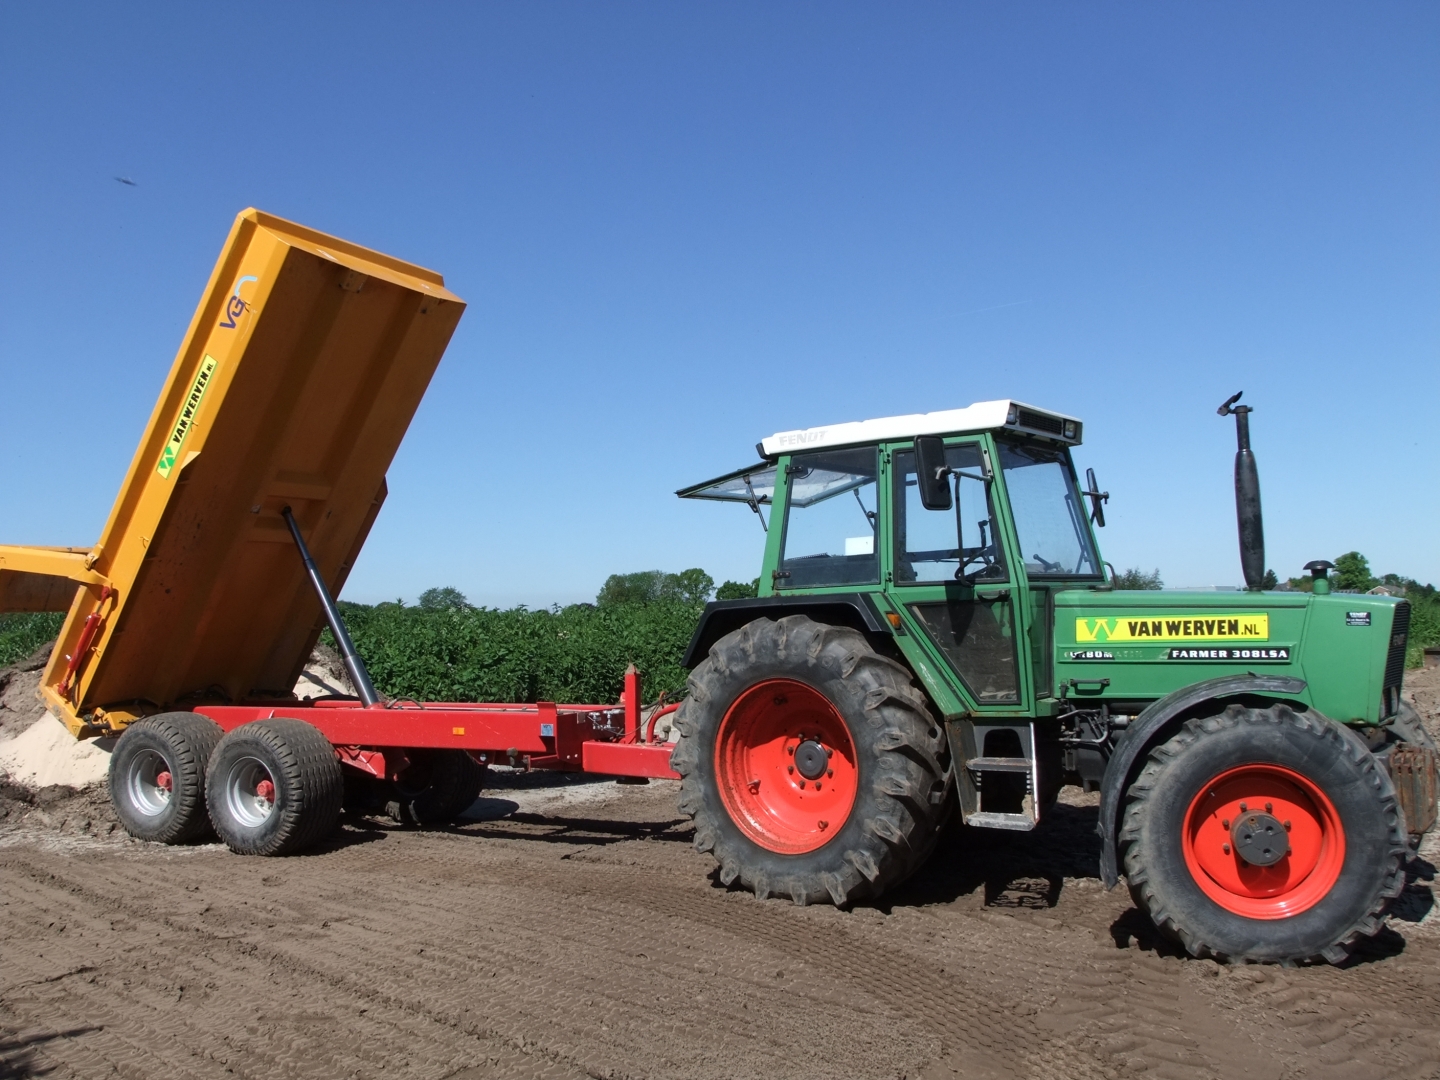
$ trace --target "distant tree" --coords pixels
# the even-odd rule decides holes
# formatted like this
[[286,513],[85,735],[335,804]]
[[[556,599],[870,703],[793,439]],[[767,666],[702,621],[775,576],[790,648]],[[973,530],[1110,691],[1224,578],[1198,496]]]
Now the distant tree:
[[1262,580],[1262,589],[1267,590],[1273,590],[1277,588],[1279,584],[1278,577],[1272,569],[1267,569]]
[[653,570],[623,574],[614,574],[607,578],[596,598],[597,606],[604,607],[626,604],[645,604],[658,599],[664,575],[663,571]]
[[431,611],[452,609],[459,610],[465,610],[471,607],[467,599],[459,590],[452,587],[428,588],[419,597],[418,604],[421,609]]
[[715,596],[716,600],[725,600],[751,598],[758,596],[759,579],[758,577],[748,584],[731,580],[725,581],[716,591]]
[[667,600],[673,600],[689,604],[703,604],[714,590],[714,579],[700,568],[693,568],[674,574],[656,570],[612,575],[606,579],[596,599],[597,606],[604,607],[631,604],[646,604]]
[[1138,568],[1131,568],[1115,576],[1113,584],[1115,589],[1132,590],[1159,590],[1164,587],[1158,568],[1148,573]]
[[661,599],[677,599],[686,603],[698,605],[706,602],[714,591],[715,585],[713,578],[700,568],[691,568],[676,574],[665,574],[661,586]]
[[1351,551],[1336,558],[1333,580],[1334,587],[1341,591],[1365,592],[1376,585],[1377,581],[1371,573],[1367,558],[1358,552]]

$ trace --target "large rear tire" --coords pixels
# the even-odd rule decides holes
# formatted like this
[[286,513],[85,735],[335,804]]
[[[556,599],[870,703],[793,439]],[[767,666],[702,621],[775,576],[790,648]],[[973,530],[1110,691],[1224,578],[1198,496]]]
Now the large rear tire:
[[341,767],[329,742],[311,725],[295,719],[275,719],[248,723],[226,734],[212,754],[206,782],[206,800],[216,832],[231,850],[240,854],[274,856],[297,853],[330,835],[335,829],[342,804],[344,784]]
[[208,760],[223,734],[221,727],[209,718],[188,711],[158,714],[130,724],[118,740],[109,765],[108,782],[110,797],[120,823],[130,835],[142,840],[172,844],[184,843],[204,836],[210,827],[204,796],[205,778]]
[[1182,943],[1191,954],[1241,962],[1341,961],[1357,941],[1378,931],[1389,903],[1403,888],[1407,835],[1390,776],[1352,731],[1317,714],[1277,704],[1264,709],[1230,705],[1222,714],[1188,721],[1177,735],[1155,748],[1130,790],[1120,837],[1131,895],[1162,932]]
[[722,638],[689,677],[689,694],[675,718],[680,737],[670,761],[682,778],[680,809],[695,820],[695,847],[717,858],[722,883],[739,882],[760,897],[787,896],[799,904],[829,900],[838,906],[886,892],[915,870],[934,847],[948,790],[945,735],[905,667],[878,654],[860,633],[795,615],[775,621],[761,618]]

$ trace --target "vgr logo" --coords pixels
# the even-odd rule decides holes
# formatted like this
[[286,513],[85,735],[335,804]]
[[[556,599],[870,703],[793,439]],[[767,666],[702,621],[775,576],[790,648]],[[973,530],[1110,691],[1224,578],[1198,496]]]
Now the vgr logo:
[[259,280],[255,275],[245,275],[237,280],[225,308],[224,317],[219,324],[220,328],[234,329],[238,325],[237,321],[240,315],[245,312],[249,305],[240,295],[241,288],[245,283]]

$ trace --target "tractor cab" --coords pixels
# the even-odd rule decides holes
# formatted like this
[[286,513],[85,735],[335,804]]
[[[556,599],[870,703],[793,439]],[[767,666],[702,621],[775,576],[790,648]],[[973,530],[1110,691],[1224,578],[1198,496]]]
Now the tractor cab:
[[758,444],[765,461],[677,492],[681,497],[745,503],[759,516],[767,534],[758,599],[796,611],[804,599],[831,612],[849,608],[851,626],[877,621],[917,672],[925,672],[928,690],[947,717],[981,713],[1034,715],[1037,701],[1054,696],[1048,677],[1047,611],[1051,592],[1063,587],[1104,585],[1105,578],[1091,523],[1103,522],[1100,492],[1082,490],[1069,452],[1083,434],[1080,420],[1004,399],[950,410],[777,433]]

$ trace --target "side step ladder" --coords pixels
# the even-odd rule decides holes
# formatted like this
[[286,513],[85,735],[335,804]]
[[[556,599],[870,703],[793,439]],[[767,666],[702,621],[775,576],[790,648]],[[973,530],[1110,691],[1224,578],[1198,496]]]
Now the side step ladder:
[[1032,831],[1040,819],[1039,780],[1033,723],[993,723],[966,720],[952,723],[952,733],[959,735],[958,743],[964,762],[958,780],[962,816],[966,825],[1016,831]]

